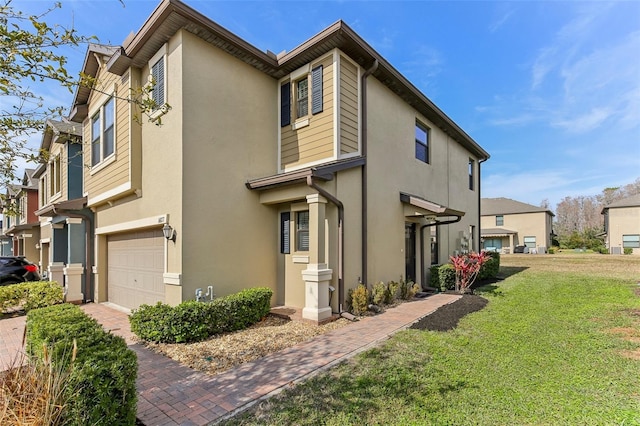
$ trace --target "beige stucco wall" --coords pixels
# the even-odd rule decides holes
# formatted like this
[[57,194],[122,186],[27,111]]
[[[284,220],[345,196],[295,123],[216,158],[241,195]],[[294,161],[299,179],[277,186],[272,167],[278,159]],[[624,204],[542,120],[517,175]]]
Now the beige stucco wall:
[[212,285],[217,296],[223,296],[243,288],[262,286],[275,288],[278,251],[278,221],[277,208],[260,204],[259,193],[246,189],[245,183],[250,179],[275,174],[277,162],[277,133],[279,129],[277,95],[279,91],[278,82],[187,32],[183,32],[182,85],[182,156],[173,160],[182,162],[181,188],[183,216],[178,238],[182,245],[183,299],[193,298],[195,289]]
[[[623,253],[622,239],[623,235],[633,235],[640,234],[640,206],[636,207],[622,207],[610,208],[608,211],[609,221],[607,233],[607,237],[609,241],[609,248],[619,247],[621,253]],[[640,254],[640,249],[634,247],[633,254]]]
[[[469,226],[478,226],[478,194],[468,188],[468,151],[419,114],[374,78],[369,77],[367,81],[368,117],[368,144],[367,148],[369,233],[368,243],[369,257],[368,279],[371,283],[377,281],[397,280],[405,274],[404,239],[404,209],[399,197],[400,192],[406,192],[454,209],[467,212],[460,223],[440,226],[439,235],[440,260],[444,261],[456,250],[460,250],[460,239],[463,234],[469,235]],[[416,118],[430,127],[430,165],[415,158],[415,130]],[[425,232],[425,265],[430,265],[428,232]],[[416,244],[420,243],[417,233]],[[417,267],[421,262],[417,259]]]

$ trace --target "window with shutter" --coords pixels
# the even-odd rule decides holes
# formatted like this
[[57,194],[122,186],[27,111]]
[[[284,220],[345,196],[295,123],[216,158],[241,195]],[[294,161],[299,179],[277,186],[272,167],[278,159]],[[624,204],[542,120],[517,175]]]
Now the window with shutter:
[[308,115],[308,80],[305,76],[305,78],[300,80],[296,83],[296,95],[297,103],[296,107],[297,119]]
[[323,66],[321,65],[312,70],[312,114],[317,114],[323,111]]

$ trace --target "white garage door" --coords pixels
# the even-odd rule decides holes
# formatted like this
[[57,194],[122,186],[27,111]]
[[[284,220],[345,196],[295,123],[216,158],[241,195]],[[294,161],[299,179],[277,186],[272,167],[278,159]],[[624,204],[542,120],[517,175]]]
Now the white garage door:
[[163,274],[164,258],[164,240],[161,229],[110,235],[107,242],[108,273],[108,298],[110,302],[131,309],[137,308],[142,304],[154,304],[159,301],[165,302]]

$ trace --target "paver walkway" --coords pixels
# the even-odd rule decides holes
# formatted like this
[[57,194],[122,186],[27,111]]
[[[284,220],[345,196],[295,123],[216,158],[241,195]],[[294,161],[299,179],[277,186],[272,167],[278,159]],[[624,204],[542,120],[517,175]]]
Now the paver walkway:
[[[396,332],[406,328],[443,305],[456,301],[460,296],[445,294],[438,294],[427,298],[402,304],[379,315],[365,318],[346,327],[327,333],[295,346],[242,365],[215,376],[209,376],[183,366],[172,360],[149,350],[134,341],[126,313],[103,304],[87,304],[82,307],[87,313],[95,318],[108,330],[125,338],[130,348],[137,353],[139,365],[137,381],[138,399],[137,416],[146,426],[167,425],[207,425],[240,411],[267,396],[369,348],[376,345]],[[0,320],[0,367],[6,367],[21,347],[25,316]]]

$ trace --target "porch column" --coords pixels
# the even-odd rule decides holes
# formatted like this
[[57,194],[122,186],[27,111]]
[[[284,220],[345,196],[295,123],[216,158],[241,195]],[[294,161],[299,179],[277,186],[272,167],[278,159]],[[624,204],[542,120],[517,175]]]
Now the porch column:
[[302,275],[305,282],[305,306],[302,312],[303,318],[318,322],[331,317],[332,311],[329,305],[329,287],[332,277],[332,270],[327,267],[325,256],[325,212],[327,200],[318,194],[311,194],[306,197],[309,208],[309,263],[306,270],[302,271]]
[[84,226],[81,218],[66,218],[67,242],[67,264],[63,271],[65,276],[64,287],[65,287],[66,302],[80,302],[84,301],[83,284],[85,254],[84,246],[85,248]]

